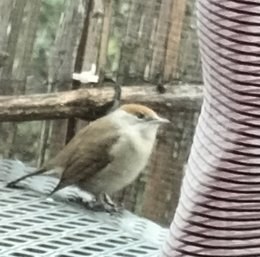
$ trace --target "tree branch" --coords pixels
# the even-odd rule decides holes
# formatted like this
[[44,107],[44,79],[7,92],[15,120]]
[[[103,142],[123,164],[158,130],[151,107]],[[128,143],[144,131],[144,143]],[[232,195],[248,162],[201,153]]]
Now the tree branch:
[[[101,88],[88,88],[70,91],[54,93],[29,95],[11,96],[0,96],[0,121],[22,121],[41,120],[60,119],[74,117],[83,119],[92,120],[104,115],[113,103],[114,89],[110,87],[105,87]],[[166,94],[159,94],[156,90],[155,86],[152,87],[148,85],[135,85],[137,86],[125,87],[122,88],[122,95],[121,99],[122,103],[127,103],[132,102],[144,104],[151,107],[169,112],[169,110],[200,110],[202,99],[202,86],[172,86],[166,87]]]

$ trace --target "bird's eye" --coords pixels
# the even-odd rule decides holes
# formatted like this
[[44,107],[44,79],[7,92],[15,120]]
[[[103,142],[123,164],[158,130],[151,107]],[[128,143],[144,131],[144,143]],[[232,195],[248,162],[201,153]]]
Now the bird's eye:
[[144,119],[145,117],[145,115],[141,113],[138,113],[136,116],[140,119]]

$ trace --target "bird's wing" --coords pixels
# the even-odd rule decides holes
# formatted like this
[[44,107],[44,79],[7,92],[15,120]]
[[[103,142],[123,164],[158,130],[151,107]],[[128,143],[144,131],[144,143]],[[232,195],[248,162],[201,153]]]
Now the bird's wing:
[[113,123],[109,122],[105,117],[100,119],[97,125],[96,121],[92,123],[78,132],[75,136],[59,153],[54,159],[50,161],[50,166],[59,166],[64,167],[64,171],[59,185],[55,190],[56,191],[69,185],[77,184],[81,181],[87,178],[92,176],[103,168],[107,165],[112,161],[112,157],[109,152],[110,147],[118,140],[119,136],[117,127]]

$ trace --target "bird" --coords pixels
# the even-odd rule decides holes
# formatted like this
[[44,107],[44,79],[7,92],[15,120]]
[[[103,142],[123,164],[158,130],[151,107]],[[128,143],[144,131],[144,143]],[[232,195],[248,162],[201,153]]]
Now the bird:
[[32,173],[26,175],[7,184],[8,187],[16,187],[17,183],[29,177],[37,175],[53,170],[59,175],[59,182],[49,195],[51,195],[59,190],[72,185],[76,186],[80,189],[93,195],[95,200],[92,204],[90,208],[101,207],[105,209],[112,207],[116,209],[116,204],[111,200],[110,195],[115,193],[132,183],[145,168],[151,155],[156,140],[156,136],[159,126],[164,123],[169,123],[169,120],[160,116],[153,109],[141,104],[132,103],[128,104],[124,104],[106,115],[91,122],[85,127],[80,130],[62,150],[53,158],[48,161],[39,169]]

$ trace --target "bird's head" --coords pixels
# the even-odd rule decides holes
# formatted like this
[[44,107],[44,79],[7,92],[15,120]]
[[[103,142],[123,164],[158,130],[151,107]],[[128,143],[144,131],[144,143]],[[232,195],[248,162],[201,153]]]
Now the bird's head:
[[169,120],[159,116],[156,112],[149,108],[143,105],[139,104],[125,104],[120,107],[115,111],[117,115],[120,119],[119,123],[120,121],[121,126],[129,126],[132,128],[136,128],[138,129],[145,134],[149,134],[151,132],[152,134],[156,133],[157,130],[160,124],[167,123],[171,122]]

